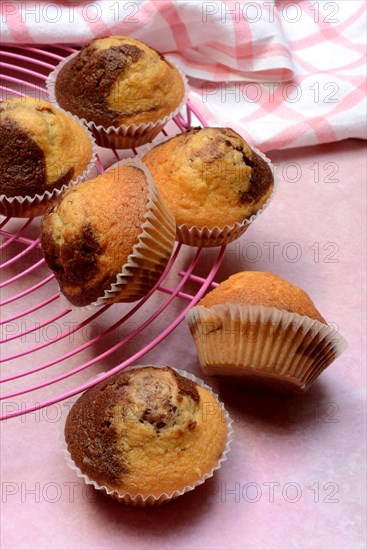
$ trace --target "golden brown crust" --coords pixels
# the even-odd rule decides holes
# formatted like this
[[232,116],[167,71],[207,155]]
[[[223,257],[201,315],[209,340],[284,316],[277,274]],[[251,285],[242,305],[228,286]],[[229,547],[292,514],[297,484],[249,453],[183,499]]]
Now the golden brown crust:
[[206,226],[210,228],[231,225],[249,218],[259,210],[270,197],[274,184],[271,170],[267,162],[250,148],[246,142],[235,132],[228,128],[197,128],[176,136],[148,151],[142,159],[151,172],[156,185],[164,199],[171,208],[176,218],[177,225],[185,224],[201,228]]
[[184,84],[179,72],[162,55],[138,40],[120,36],[112,36],[94,40],[83,48],[80,53],[63,67],[57,76],[55,90],[57,100],[62,107],[71,112],[104,127],[154,122],[167,116],[179,106],[184,96]]
[[119,166],[106,172],[94,179],[85,182],[65,191],[41,220],[41,244],[45,259],[48,265],[54,272],[62,291],[71,303],[80,306],[89,304],[102,295],[115,281],[138,239],[147,209],[147,192],[148,184],[142,171],[132,166]]
[[258,272],[246,271],[234,274],[206,295],[197,305],[209,308],[217,304],[231,303],[245,305],[262,305],[266,307],[274,307],[280,310],[284,310],[306,316],[325,324],[326,322],[314,305],[307,293],[297,286],[274,274],[265,272]]
[[219,404],[211,393],[169,368],[146,367],[123,372],[97,385],[85,393],[72,408],[66,421],[65,436],[69,451],[76,465],[88,476],[99,484],[123,493],[159,496],[163,492],[171,493],[195,482],[216,465],[224,449],[227,436],[226,423]]
[[32,98],[13,98],[0,103],[0,194],[4,194],[9,197],[14,196],[33,196],[55,188],[60,188],[83,173],[91,160],[92,154],[92,146],[87,134],[75,120],[55,108],[49,103],[43,100]]

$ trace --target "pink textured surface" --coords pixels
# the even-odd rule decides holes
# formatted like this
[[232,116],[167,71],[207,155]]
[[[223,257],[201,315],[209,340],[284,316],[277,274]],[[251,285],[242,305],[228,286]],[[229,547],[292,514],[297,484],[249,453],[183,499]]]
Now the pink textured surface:
[[[64,462],[59,439],[59,415],[66,406],[62,404],[25,416],[6,421],[1,426],[1,547],[5,549],[188,549],[259,549],[321,549],[365,549],[365,435],[365,316],[363,308],[365,269],[365,233],[364,229],[366,164],[364,142],[352,140],[336,144],[269,154],[277,169],[280,182],[279,190],[271,206],[240,240],[228,246],[217,280],[243,269],[270,270],[305,288],[328,321],[335,323],[349,342],[349,348],[321,377],[304,397],[289,397],[251,393],[205,378],[218,393],[234,418],[234,441],[228,460],[214,478],[193,492],[164,507],[156,509],[131,509],[122,507],[85,487]],[[141,359],[141,363],[166,363],[201,375],[187,326],[183,323],[162,344]],[[203,271],[211,259],[215,251],[207,250],[201,261]],[[129,354],[139,349],[141,343],[138,339],[129,345]],[[33,356],[23,359],[31,369]],[[154,311],[154,299],[149,307]],[[98,368],[105,370],[109,363]]]

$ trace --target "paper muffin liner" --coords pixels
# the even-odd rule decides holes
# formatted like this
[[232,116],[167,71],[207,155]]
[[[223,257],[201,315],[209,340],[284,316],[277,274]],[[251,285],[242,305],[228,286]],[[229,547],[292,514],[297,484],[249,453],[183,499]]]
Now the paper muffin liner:
[[305,316],[271,307],[231,304],[226,303],[208,308],[201,306],[194,306],[185,316],[195,343],[202,370],[207,374],[229,378],[245,385],[270,388],[282,391],[305,392],[319,375],[347,348],[347,341],[334,328]]
[[85,180],[96,177],[98,173],[97,164],[97,155],[95,139],[90,131],[82,124],[78,118],[62,110],[62,112],[75,120],[83,129],[86,133],[92,145],[92,155],[89,163],[81,175],[60,187],[47,191],[42,194],[37,194],[33,196],[20,196],[8,197],[4,195],[0,195],[0,215],[11,217],[18,217],[23,218],[39,216],[43,215],[51,203],[56,200],[59,195],[66,189],[75,185]]
[[86,306],[76,306],[72,304],[61,294],[61,303],[68,309],[79,311],[89,311],[96,307],[100,307],[117,302],[134,302],[145,296],[154,286],[162,275],[172,254],[175,242],[175,218],[155,187],[149,171],[143,163],[136,159],[125,159],[110,166],[107,171],[120,166],[132,166],[143,171],[148,183],[146,212],[137,243],[133,246],[132,251],[116,276],[116,281],[97,300]]
[[[269,158],[263,153],[251,144],[250,148],[267,162],[273,175],[274,181],[273,188],[270,196],[260,209],[249,218],[231,225],[226,225],[222,227],[216,226],[210,228],[206,226],[200,228],[196,226],[191,226],[187,224],[176,225],[176,240],[180,243],[195,247],[206,248],[226,245],[240,237],[269,205],[275,194],[277,185],[274,168]],[[150,144],[145,147],[143,151],[139,152],[138,158],[141,159],[158,144]],[[168,136],[167,138],[159,142],[160,145],[175,136]]]
[[[184,84],[184,93],[181,101],[177,108],[166,116],[154,122],[142,123],[138,125],[132,124],[128,125],[110,126],[106,128],[84,118],[78,118],[82,123],[87,126],[94,136],[98,145],[107,148],[124,149],[135,148],[140,146],[153,140],[170,120],[178,114],[185,104],[187,100],[189,92],[187,77],[171,60],[166,60],[179,72]],[[49,75],[46,80],[46,84],[49,95],[49,101],[54,104],[60,109],[70,113],[59,105],[56,98],[55,87],[57,77],[61,69],[74,57],[80,53],[77,51],[63,59]]]
[[[187,485],[182,489],[167,493],[164,492],[157,496],[155,495],[144,496],[140,494],[133,495],[129,493],[120,493],[116,490],[110,490],[105,486],[99,484],[81,471],[79,467],[75,464],[67,447],[64,434],[64,430],[67,416],[66,411],[61,426],[61,441],[65,459],[69,467],[74,471],[78,477],[82,478],[87,485],[92,485],[96,490],[101,492],[118,502],[126,505],[142,507],[149,506],[155,506],[167,503],[188,492],[193,490],[200,485],[213,476],[215,471],[219,470],[227,459],[233,439],[232,419],[230,417],[223,404],[209,386],[192,374],[182,370],[170,367],[174,371],[209,391],[216,399],[224,416],[227,428],[227,440],[224,449],[215,467],[204,475],[192,485]],[[143,368],[150,365],[133,365],[122,370],[126,371]],[[103,373],[95,377],[96,385]],[[74,404],[78,398],[76,397],[72,404],[70,400],[67,405]]]

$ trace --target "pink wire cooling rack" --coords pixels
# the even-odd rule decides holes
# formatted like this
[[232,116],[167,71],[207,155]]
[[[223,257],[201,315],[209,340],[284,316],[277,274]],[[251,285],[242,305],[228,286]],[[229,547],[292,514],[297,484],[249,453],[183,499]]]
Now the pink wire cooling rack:
[[[213,250],[205,255],[205,249],[189,248],[178,244],[161,279],[148,295],[135,304],[116,304],[85,313],[65,308],[54,277],[45,264],[40,249],[38,234],[39,230],[39,218],[29,219],[0,218],[1,246],[0,286],[1,298],[0,336],[1,352],[1,421],[41,409],[71,397],[95,384],[94,376],[108,369],[97,381],[105,379],[138,360],[156,346],[174,330],[184,318],[186,313],[204,294],[210,286],[223,258],[225,247]],[[58,63],[76,49],[59,45],[49,47],[3,47],[1,53],[1,74],[0,85],[1,99],[17,96],[47,97],[45,79]],[[206,125],[204,120],[188,100],[185,116],[180,114],[167,126],[156,142],[166,135],[175,134],[192,126]],[[99,150],[98,159],[100,171],[121,158],[117,150]],[[135,155],[137,151],[131,150],[127,156]],[[200,276],[194,272],[200,265]]]

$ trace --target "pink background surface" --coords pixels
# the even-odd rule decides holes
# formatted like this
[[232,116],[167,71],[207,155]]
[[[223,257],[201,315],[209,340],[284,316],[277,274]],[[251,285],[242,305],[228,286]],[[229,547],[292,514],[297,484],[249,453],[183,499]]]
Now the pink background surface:
[[[356,139],[329,145],[269,153],[276,166],[280,184],[277,194],[269,208],[239,241],[228,246],[224,261],[216,277],[217,282],[235,272],[246,269],[272,271],[303,287],[311,296],[324,317],[336,325],[349,342],[349,348],[320,378],[306,395],[299,397],[252,393],[205,378],[223,400],[234,420],[234,440],[228,460],[212,479],[194,491],[163,507],[154,509],[137,509],[122,507],[85,486],[65,464],[59,438],[59,413],[66,407],[62,405],[4,422],[1,426],[1,547],[5,549],[210,549],[294,549],[358,549],[366,546],[365,519],[366,504],[365,471],[365,285],[365,191],[366,169],[365,144]],[[187,326],[183,323],[161,345],[143,357],[142,363],[169,364],[202,376]],[[33,356],[26,357],[11,365],[10,372],[32,367]],[[142,341],[134,340],[117,360],[141,347]],[[90,369],[90,376],[109,368],[107,361]],[[213,252],[208,250],[197,273],[211,261]],[[111,318],[125,306],[115,305],[110,311]],[[182,256],[182,263],[194,253],[188,248]],[[149,302],[148,310],[154,310],[159,296]],[[269,242],[274,243],[274,258],[269,257]],[[37,357],[37,363],[47,357],[47,349]],[[298,262],[291,261],[297,250],[301,255]],[[59,384],[58,391],[71,386]],[[314,177],[318,165],[320,178]],[[42,395],[52,395],[52,388]],[[168,321],[162,317],[162,326]]]

